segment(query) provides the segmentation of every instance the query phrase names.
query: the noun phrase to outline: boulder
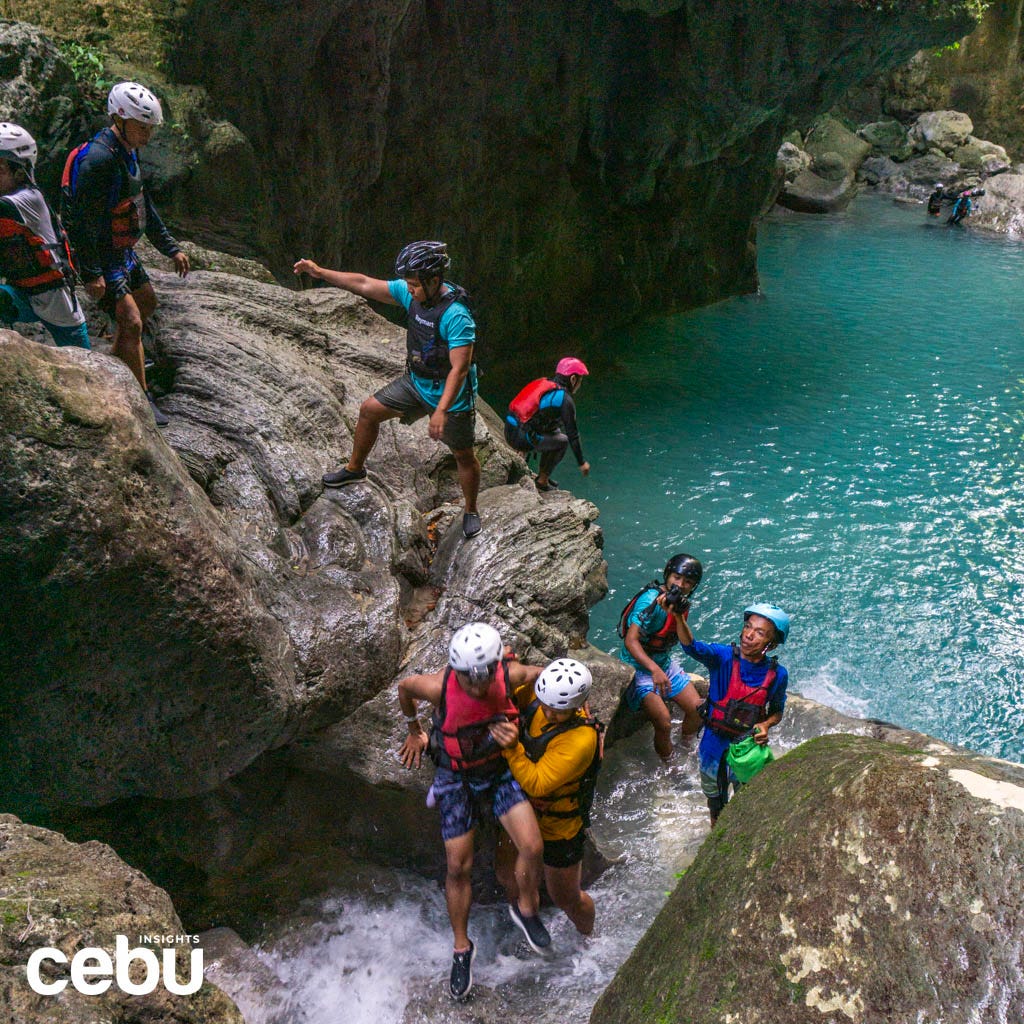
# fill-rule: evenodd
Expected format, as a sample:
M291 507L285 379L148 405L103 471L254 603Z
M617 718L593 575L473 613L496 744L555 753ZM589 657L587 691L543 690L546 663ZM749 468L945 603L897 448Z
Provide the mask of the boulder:
M798 212L821 213L839 212L847 207L857 192L857 185L853 174L849 173L837 181L828 180L807 169L797 175L793 181L784 185L777 199L779 205Z
M782 172L786 181L791 181L803 171L809 169L811 162L810 155L791 142L783 142L778 151L776 159L777 166Z
M993 143L971 137L962 145L955 148L950 157L964 170L983 173L987 176L1002 173L1008 170L1011 165L1005 149Z
M33 951L45 947L59 948L70 960L80 948L97 947L113 956L116 936L125 936L131 949L145 944L161 959L161 947L141 940L140 936L176 936L183 943L187 934L167 894L121 860L108 846L97 842L74 844L55 832L24 824L11 814L0 815L0 1015L19 1024L92 1024L97 1020L144 1021L148 1024L245 1024L233 1001L208 981L192 996L171 995L161 983L148 995L123 993L115 982L101 995L81 995L69 982L59 996L38 994L29 986L25 967ZM45 960L40 973L46 984L69 979L69 966ZM177 947L177 977L182 984L189 980L189 944ZM133 972L136 984L142 979Z
M815 174L827 181L836 182L844 180L848 174L848 170L844 160L837 152L827 151L819 154L813 161L812 169Z
M963 222L966 227L1007 235L1013 238L1024 239L1024 173L1004 173L984 181L985 195L975 200L971 216Z
M934 147L949 155L959 146L963 146L973 131L973 123L968 115L954 110L929 111L920 115L910 129L908 134L912 144L917 151L924 152Z
M1024 939L1024 882L1016 866L1024 855L1024 767L960 752L926 752L860 737L834 736L807 742L768 767L731 802L657 918L600 998L591 1017L592 1024L719 1024L723 1021L794 1024L948 1021L1010 1021L1024 1017L1024 980L1019 967Z
M871 151L871 144L848 129L837 119L826 115L815 121L807 136L804 148L816 160L827 154L835 154L849 173L855 173L857 169Z
M896 161L907 160L914 151L905 128L897 120L887 120L866 124L858 130L857 134L872 146L873 153L888 157Z

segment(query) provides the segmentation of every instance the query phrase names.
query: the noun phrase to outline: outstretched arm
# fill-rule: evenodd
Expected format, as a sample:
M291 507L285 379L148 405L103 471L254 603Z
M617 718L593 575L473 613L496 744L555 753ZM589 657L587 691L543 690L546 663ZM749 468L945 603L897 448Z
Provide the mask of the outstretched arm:
M401 763L407 768L419 768L423 752L427 747L429 739L418 718L416 701L420 699L425 700L436 706L440 703L444 676L443 672L414 675L401 679L398 684L398 693L399 705L408 727L408 734L399 751Z
M393 305L399 304L391 295L386 281L369 277L362 274L332 270L321 267L310 259L300 259L293 265L293 271L296 275L305 273L328 284L372 300Z

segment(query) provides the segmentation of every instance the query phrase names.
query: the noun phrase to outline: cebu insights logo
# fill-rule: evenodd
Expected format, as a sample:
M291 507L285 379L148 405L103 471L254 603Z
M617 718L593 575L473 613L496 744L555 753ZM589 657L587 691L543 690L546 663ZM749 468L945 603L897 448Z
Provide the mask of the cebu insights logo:
M147 995L153 992L161 981L168 992L177 995L192 995L203 985L203 949L194 947L189 950L189 976L186 984L179 984L176 972L176 951L179 946L193 947L199 940L198 936L158 935L140 935L139 941L162 946L162 969L155 952L144 945L130 950L128 936L116 935L114 957L100 947L90 947L79 950L70 961L70 980L73 988L84 995L98 995L108 991L113 981L119 990L130 995ZM69 964L68 958L59 948L47 947L35 950L28 959L27 978L31 989L39 995L53 996L62 992L69 982L66 978L46 982L41 976L40 970L44 960L56 964ZM134 963L144 964L144 978L134 982L129 974Z

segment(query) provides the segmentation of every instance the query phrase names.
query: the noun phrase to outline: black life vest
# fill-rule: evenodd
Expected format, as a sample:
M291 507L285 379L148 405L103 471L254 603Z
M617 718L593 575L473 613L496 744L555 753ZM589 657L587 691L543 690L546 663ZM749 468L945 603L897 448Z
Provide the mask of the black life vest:
M141 164L136 153L134 172L130 167L119 147L113 147L100 137L101 133L71 151L66 160L61 179L62 211L72 224L74 217L74 185L72 180L76 161L91 144L99 144L119 160L121 167L119 197L110 209L112 244L115 249L126 249L134 247L144 234L146 223Z
M927 210L930 215L936 216L940 213L945 196L944 190L940 189L930 194L927 203Z
M499 721L518 722L519 712L512 698L508 674L508 661L502 660L495 674L495 679L483 700L472 698L461 689L454 670L449 666L445 669L440 702L433 716L428 751L435 764L453 771L484 775L499 771L506 765L501 749L490 735L488 726Z
M468 307L468 294L459 286L454 286L432 306L426 307L413 298L407 312L407 368L419 377L436 380L446 379L451 370L448 342L441 334L439 325L441 318L454 302L461 302Z
M514 425L527 426L539 410L542 397L561 386L550 378L540 378L526 385L509 404L509 421L514 418Z
M578 779L570 781L545 798L529 797L538 815L559 818L581 818L584 827L589 827L597 776L603 760L605 725L596 718L577 715L565 722L549 726L536 736L530 734L530 726L542 703L536 698L525 708L520 724L520 740L528 757L535 763L539 762L552 739L570 730L584 726L593 728L597 734L597 742L594 756L585 771ZM551 806L568 799L569 803L566 807L556 810Z
M729 684L726 693L721 701L715 702L709 699L706 703L705 717L706 725L716 734L731 739L736 739L747 733L758 723L767 719L767 703L770 689L776 679L778 662L777 658L770 659L769 668L761 684L756 686L750 686L743 682L740 675L740 653L737 646L733 644L733 660Z
M649 611L641 615L641 620L638 624L639 630L639 638L642 649L648 654L661 653L669 650L679 642L673 617L666 612L666 622L657 630L649 630L649 620L652 616ZM640 597L652 590L662 593L662 585L656 580L654 580L635 594L627 604L620 615L617 631L620 638L625 639L629 627L628 619ZM689 608L686 608L683 613L684 620L688 620Z

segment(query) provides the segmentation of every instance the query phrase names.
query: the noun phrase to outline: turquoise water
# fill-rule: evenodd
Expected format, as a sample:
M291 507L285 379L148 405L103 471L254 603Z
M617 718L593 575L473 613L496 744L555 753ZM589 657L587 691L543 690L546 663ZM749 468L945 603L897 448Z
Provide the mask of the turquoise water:
M621 605L679 549L701 556L707 571L690 619L702 639L727 642L738 634L740 609L754 600L774 600L793 614L793 634L783 653L796 691L857 715L878 717L998 756L1024 761L1024 478L1021 455L1024 415L1024 247L926 223L921 209L868 196L844 216L827 219L793 216L765 224L759 234L761 293L615 335L605 343L615 367L590 377L579 397L582 436L593 474L583 481L570 454L556 478L600 506L612 592L592 615L591 640L607 650L616 646L614 627Z

